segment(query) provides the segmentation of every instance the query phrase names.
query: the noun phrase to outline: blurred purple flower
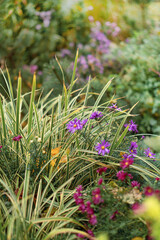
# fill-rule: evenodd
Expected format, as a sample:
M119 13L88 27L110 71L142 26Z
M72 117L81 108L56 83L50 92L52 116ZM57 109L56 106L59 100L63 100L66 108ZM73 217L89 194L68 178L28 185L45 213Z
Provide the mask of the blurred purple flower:
M62 49L61 52L61 57L63 57L71 55L71 51L68 49Z
M103 117L103 114L100 112L96 111L92 113L90 117L90 119L97 119Z
M128 131L132 131L136 133L138 133L137 126L138 125L134 123L132 119L131 121L130 119L129 124L125 124L124 127L125 127L129 126Z
M42 24L38 24L38 26L37 24L35 28L37 29L35 30L40 30L42 26L40 25Z
M88 20L91 22L95 21L94 20L94 17L92 16L88 16Z
M38 68L38 66L36 65L32 65L31 64L30 69L31 74L35 74L34 73Z
M138 146L136 142L131 142L131 147L130 145L129 152L132 154L137 154L137 150Z
M121 111L120 107L119 109L117 105L118 104L113 104L112 102L112 106L110 106L107 108L118 110L116 111Z
M146 148L148 149L145 149L144 154L148 157L152 159L155 159L155 155L157 154L152 153L150 148Z

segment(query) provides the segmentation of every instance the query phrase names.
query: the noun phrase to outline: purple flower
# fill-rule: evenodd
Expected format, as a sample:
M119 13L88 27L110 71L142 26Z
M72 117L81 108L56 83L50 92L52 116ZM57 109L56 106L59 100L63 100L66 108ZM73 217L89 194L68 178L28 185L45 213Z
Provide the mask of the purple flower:
M129 166L133 164L134 161L133 158L132 158L129 156L127 156L127 157L123 159L120 163L120 165L122 169L129 168Z
M104 167L97 169L97 173L99 173L99 175L102 175L103 172L106 172L107 168L108 167Z
M37 29L35 30L40 30L42 26L40 25L42 24L38 24L38 26L37 24L35 28Z
M117 174L117 178L122 181L124 181L127 175L127 173L122 170L123 171L119 171Z
M96 151L98 151L99 156L101 154L104 156L106 152L107 154L111 151L110 150L106 148L110 146L109 142L107 142L104 140L102 141L100 142L102 143L98 143L95 147Z
M142 136L142 139L145 139L145 136Z
M129 125L128 131L132 131L136 133L138 133L137 126L138 125L134 123L132 119L131 121L130 119L129 124L125 124L124 127L128 127Z
M100 190L101 189L97 188L96 189L92 191L92 199L94 204L97 205L105 201L101 198L100 191Z
M61 52L61 57L69 56L71 53L72 52L68 49L62 49Z
M112 103L112 106L110 106L107 108L118 110L116 111L121 111L121 109L117 107L117 105Z
M23 137L20 135L13 137L13 139L11 140L16 141L21 141L19 140Z
M81 121L76 118L75 119L71 121L67 124L67 128L69 131L69 132L73 133L77 130L82 130L83 126L85 125L88 120L86 119L85 119Z
M140 187L140 183L137 182L139 181L132 181L131 184L132 187L138 187L139 188Z
M137 149L135 149L139 147L138 146L136 142L131 142L131 147L130 145L129 152L132 154L137 154Z
M94 17L92 16L88 16L88 20L91 22L95 21L94 20Z
M146 148L144 152L146 156L152 159L155 159L155 155L157 154L152 153L150 148L147 148L147 150Z
M31 74L35 74L34 73L38 68L38 66L36 65L32 65L31 64L30 69Z
M100 112L96 111L92 113L90 117L90 119L97 119L103 117L103 114Z
M42 71L38 71L38 75L40 76L44 73Z

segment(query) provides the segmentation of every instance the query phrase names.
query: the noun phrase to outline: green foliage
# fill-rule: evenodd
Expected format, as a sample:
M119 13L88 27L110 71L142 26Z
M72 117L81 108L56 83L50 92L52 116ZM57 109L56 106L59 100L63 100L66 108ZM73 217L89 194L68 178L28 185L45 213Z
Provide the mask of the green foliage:
M109 108L110 104L117 101L112 99L102 103L102 99L111 84L112 80L108 81L102 90L98 95L90 90L91 78L83 88L76 91L74 90L78 53L76 54L73 72L69 87L66 86L63 76L63 71L60 65L63 87L63 94L48 100L50 93L42 97L37 98L38 92L36 89L36 77L34 74L32 89L31 93L21 94L23 79L19 76L18 83L17 96L14 100L12 87L9 75L8 78L2 72L8 92L8 100L1 94L0 109L0 140L1 144L0 153L0 165L1 177L0 181L1 197L0 201L2 222L1 223L0 234L5 238L6 233L12 239L19 239L23 236L24 239L49 239L53 237L59 238L63 234L69 238L71 234L82 233L84 232L77 230L76 224L83 229L86 237L93 239L86 232L86 227L71 218L78 208L74 206L72 197L74 188L80 184L89 185L96 180L96 170L98 166L108 166L111 170L111 178L115 179L122 159L119 153L122 151L127 153L132 139L139 140L128 133L128 127L124 128L124 124L128 118L133 116L131 112L135 106L129 110L122 107L122 111L115 108ZM147 158L145 158L143 152L135 158L137 162L130 167L129 172L136 176L141 176L142 183L150 178L160 177L160 170ZM82 129L71 134L67 129L66 124L76 118L81 120L88 119ZM111 144L109 155L99 155L95 149L96 144L104 139ZM90 119L91 114L95 111L101 111L104 115L99 119ZM92 107L89 104L89 100L95 94L95 101ZM16 142L14 138L18 135L22 136ZM30 99L29 105L26 100L27 95ZM142 162L145 162L146 166L142 166ZM125 221L129 221L128 216ZM125 209L125 205L121 206Z
M17 69L23 70L24 79L23 91L31 87L31 75L34 71L38 71L38 83L42 85L42 78L43 64L49 62L54 56L56 51L66 46L66 40L69 38L73 40L78 38L83 41L86 38L88 30L88 25L83 7L82 1L78 1L77 3L72 3L72 6L68 9L66 1L53 0L45 1L37 0L39 1L30 0L16 1L9 0L5 1L1 1L0 32L1 32L0 41L4 43L0 47L1 68L5 69L5 63L6 63L13 77L12 82L16 87L17 73ZM74 8L78 10L78 6L82 9L78 11L72 9ZM3 79L1 77L1 83L3 83ZM66 10L64 14L64 9Z
M159 85L160 87L159 79L160 53L159 49L160 41L160 37L153 35L148 36L148 34L141 34L135 38L129 40L129 43L125 44L126 45L122 44L122 46L116 50L116 56L114 56L117 62L121 64L121 71L119 75L115 80L115 84L113 87L113 91L116 92L116 96L125 97L126 101L131 107L135 102L139 101L136 110L141 115L137 119L139 124L139 128L141 132L160 133L160 129L159 112L160 108L159 93Z

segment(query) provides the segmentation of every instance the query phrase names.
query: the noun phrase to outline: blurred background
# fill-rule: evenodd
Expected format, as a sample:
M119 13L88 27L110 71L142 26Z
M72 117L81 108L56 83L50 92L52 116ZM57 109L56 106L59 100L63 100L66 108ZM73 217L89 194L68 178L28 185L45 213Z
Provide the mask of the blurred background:
M58 0L48 0L44 1L40 0L0 0L0 65L6 77L7 76L6 67L8 68L15 91L16 91L18 72L21 71L23 80L23 92L30 91L32 81L33 73L37 72L37 88L42 89L45 96L52 88L51 98L61 93L62 89L62 73L56 59L57 58L63 69L66 85L69 86L72 73L74 60L77 49L79 49L79 53L78 66L76 75L78 79L76 86L78 88L83 86L88 80L90 75L94 80L91 84L92 90L99 92L111 77L114 77L113 83L106 95L103 101L109 100L114 94L119 99L118 104L130 107L138 101L140 101L135 110L138 115L136 120L139 125L139 131L160 134L160 1L148 0ZM7 97L7 92L2 74L0 77L0 92Z

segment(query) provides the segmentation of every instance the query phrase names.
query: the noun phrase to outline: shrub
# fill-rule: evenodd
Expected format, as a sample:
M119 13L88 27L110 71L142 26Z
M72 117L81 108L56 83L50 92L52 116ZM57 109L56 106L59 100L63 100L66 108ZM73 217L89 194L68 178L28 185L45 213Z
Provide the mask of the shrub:
M159 134L160 130L159 114L158 114L160 106L159 95L159 67L160 63L159 52L160 37L153 35L148 36L144 34L136 37L137 38L130 39L128 43L124 45L122 44L120 48L117 48L116 53L114 58L117 63L121 64L121 71L119 75L115 80L115 84L112 85L112 90L120 97L124 97L125 92L125 100L129 106L138 101L140 102L135 109L140 114L137 118L139 128L141 132L147 132ZM117 71L115 68L115 72Z

